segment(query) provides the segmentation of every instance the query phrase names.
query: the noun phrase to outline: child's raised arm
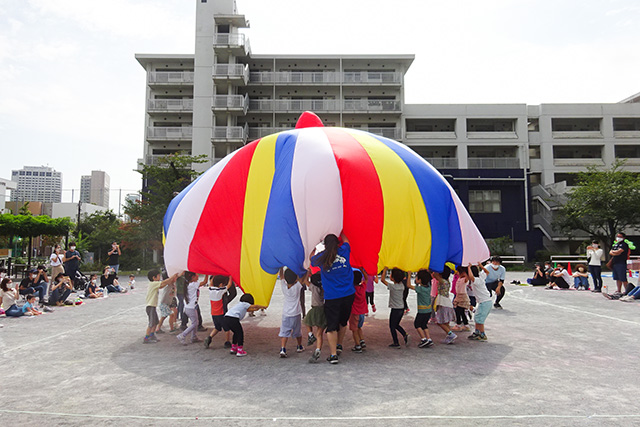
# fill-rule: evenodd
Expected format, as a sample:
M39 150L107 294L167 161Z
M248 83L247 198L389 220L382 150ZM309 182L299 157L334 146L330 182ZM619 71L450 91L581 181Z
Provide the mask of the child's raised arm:
M203 287L204 286L208 283L209 277L208 275L204 275L204 277L202 281L200 283L199 287Z
M388 273L388 269L386 266L383 270L381 275L380 280L384 285L388 287L389 285L390 284L386 281L387 271Z
M415 290L416 287L413 283L412 285L411 279L412 273L411 271L407 271L407 282L406 284L408 288Z

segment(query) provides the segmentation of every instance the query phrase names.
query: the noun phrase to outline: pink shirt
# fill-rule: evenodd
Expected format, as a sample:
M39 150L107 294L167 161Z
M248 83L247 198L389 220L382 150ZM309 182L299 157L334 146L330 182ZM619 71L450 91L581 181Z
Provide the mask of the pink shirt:
M366 292L374 292L374 280L373 276L369 275L366 282Z

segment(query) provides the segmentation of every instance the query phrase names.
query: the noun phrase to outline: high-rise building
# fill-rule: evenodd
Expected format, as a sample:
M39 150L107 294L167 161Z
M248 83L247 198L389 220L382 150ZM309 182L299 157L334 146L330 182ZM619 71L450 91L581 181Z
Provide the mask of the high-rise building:
M108 174L102 171L92 171L91 175L81 176L80 201L82 202L109 208L109 202L110 178Z
M640 93L614 104L404 104L404 75L414 60L414 55L256 55L251 52L249 41L242 29L249 27L249 22L237 9L235 0L196 0L195 54L175 55L137 54L136 58L147 72L144 163L153 165L160 156L173 153L206 154L210 162L193 167L203 170L247 142L294 126L299 115L307 110L317 113L328 126L354 127L403 142L441 171L457 191L485 238L509 237L514 240L516 253L530 256L543 247L557 251L575 250L583 236L573 241L552 228L554 211L558 205L548 201L572 186L578 173L590 166L611 166L616 159L626 158L626 170L640 173Z
M33 202L56 203L61 202L62 194L62 173L54 170L53 168L44 166L25 166L20 170L13 170L11 180L16 183L16 189L12 189L11 196L11 201L24 202Z

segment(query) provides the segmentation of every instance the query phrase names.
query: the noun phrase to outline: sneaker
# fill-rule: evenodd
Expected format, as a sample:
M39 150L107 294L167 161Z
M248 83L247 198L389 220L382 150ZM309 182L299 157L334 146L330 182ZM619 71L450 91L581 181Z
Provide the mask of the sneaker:
M478 340L481 341L487 341L487 337L485 333L483 333L479 335Z
M602 293L603 297L607 298L606 299L612 300L615 298L611 297L613 296L607 293Z
M149 336L149 340L150 340L155 343L157 343L159 341L155 335L156 334L152 334Z
M327 359L327 361L331 364L337 364L339 363L339 359L337 355L330 355Z
M196 336L191 339L191 343L193 344L194 343L202 342L202 340Z
M388 346L389 348L393 348L397 349L401 348L400 344L396 343L393 343Z
M43 308L43 312L53 312L55 311L51 308L47 306L44 306Z
M183 345L187 345L186 341L184 337L184 336L181 335L183 334L180 334L176 336L177 340Z
M155 343L158 341L154 341L150 339L147 337L146 336L143 340L143 344L148 344Z
M236 354L237 352L238 346L235 344L233 344L230 349L230 354Z
M208 329L204 327L201 325L199 325L197 330L200 332L204 332L208 330Z
M478 336L480 335L476 332L478 331L474 331L472 334L467 337L468 339L472 340L476 339L477 335Z
M319 349L315 349L315 350L309 359L309 363L318 363L321 352Z
M457 335L453 333L449 333L444 339L442 342L444 343L442 344L452 344L455 340L457 337Z
M285 350L285 348L281 348L279 355L280 355L280 358L287 358L286 348Z
M503 309L503 308L499 303L495 303L493 306L494 308L499 309Z
M317 339L315 336L316 335L310 334L312 335L308 335L307 347L308 346L314 345L312 344L315 343Z
M405 346L408 346L410 341L410 335L408 334L404 336L404 340Z
M247 352L242 349L239 348L237 351L236 356L238 357L242 357L247 355Z
M457 324L452 327L451 328L452 331L460 331L462 330L462 326Z
M304 351L304 347L302 345L298 345L296 349L296 352L299 353L303 352Z
M374 303L372 306L372 310L375 314L376 310L376 307Z
M599 289L594 289L592 290L591 291L591 292L596 293L601 293L601 290Z
M355 345L357 346L354 346L351 350L356 353L362 353L362 347L359 345Z
M231 348L232 346L231 342L227 341L224 344L224 348Z
M421 340L421 341L418 345L419 348L425 348L430 347L434 345L433 341L430 339L424 339L426 340Z
M460 328L461 333L462 332L470 332L470 329L468 325L465 325Z
M340 344L339 343L336 347L337 355L340 355L341 354L343 350L343 346Z
M366 348L366 345L365 340L361 340L360 343L359 343L363 350L364 349Z
M204 347L208 349L212 341L212 337L211 336L207 336L204 341Z

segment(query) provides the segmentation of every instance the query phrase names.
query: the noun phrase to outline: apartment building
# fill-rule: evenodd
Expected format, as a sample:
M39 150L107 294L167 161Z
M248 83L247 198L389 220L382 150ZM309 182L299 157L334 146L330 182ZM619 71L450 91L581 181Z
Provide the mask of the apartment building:
M108 209L109 205L110 177L106 172L100 171L92 171L90 175L81 176L80 199L81 203L86 203L104 207Z
M24 202L33 202L56 203L61 202L62 194L62 173L55 171L52 167L38 166L25 166L20 170L13 170L11 180L16 183L16 188L11 190L11 201Z
M574 183L576 174L590 165L609 166L617 158L627 158L627 169L640 173L640 93L616 104L545 104L534 106L523 104L405 104L404 99L404 76L414 59L413 55L277 55L252 54L248 37L241 31L249 26L249 21L238 11L234 0L198 1L196 9L196 32L195 55L139 54L135 57L147 72L144 157L141 162L152 164L161 156L177 152L206 155L211 161L194 167L204 170L226 155L250 141L294 126L299 115L307 109L318 114L326 125L358 128L405 143L439 169L458 193L486 238L509 236L516 242L515 252L530 256L543 247L566 251L578 245L553 230L551 223L563 191Z

